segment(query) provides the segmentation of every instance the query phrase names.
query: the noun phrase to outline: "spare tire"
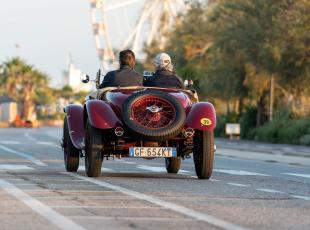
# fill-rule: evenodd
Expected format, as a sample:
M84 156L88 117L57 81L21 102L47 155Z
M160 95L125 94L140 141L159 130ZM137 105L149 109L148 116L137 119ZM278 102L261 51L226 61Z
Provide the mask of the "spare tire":
M185 111L181 103L176 98L169 94L161 91L149 90L145 90L133 94L127 98L123 104L121 113L124 122L128 129L135 135L145 140L158 141L163 141L171 138L179 134L184 125L186 116Z

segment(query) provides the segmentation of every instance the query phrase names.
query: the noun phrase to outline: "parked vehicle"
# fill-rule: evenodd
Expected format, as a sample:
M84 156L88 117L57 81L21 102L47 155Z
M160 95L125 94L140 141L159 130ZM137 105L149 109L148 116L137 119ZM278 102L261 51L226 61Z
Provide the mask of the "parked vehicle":
M65 115L63 133L63 140L64 158L66 170L70 172L77 172L79 164L79 158L85 156L85 164L86 172L89 177L100 177L103 159L111 157L135 157L151 159L158 158L165 158L167 173L178 173L182 160L192 154L198 179L209 179L212 173L214 157L214 137L213 132L216 125L216 113L213 105L208 102L199 102L195 90L183 90L147 87L125 87L121 88L113 87L110 88L98 89L87 96L84 105L72 104L64 108ZM82 82L89 82L89 76ZM97 83L101 80L97 78Z

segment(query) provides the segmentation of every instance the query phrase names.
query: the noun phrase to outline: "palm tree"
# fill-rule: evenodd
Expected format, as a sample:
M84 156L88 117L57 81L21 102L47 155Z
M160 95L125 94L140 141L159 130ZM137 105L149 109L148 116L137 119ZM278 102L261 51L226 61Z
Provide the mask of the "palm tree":
M6 94L20 103L22 109L22 113L21 115L24 120L32 120L33 115L35 110L35 99L38 99L37 94L47 89L49 89L48 84L48 79L47 75L34 68L34 67L28 64L23 60L17 57L18 58L13 58L4 63L3 69L4 69L0 82L1 87L6 89Z

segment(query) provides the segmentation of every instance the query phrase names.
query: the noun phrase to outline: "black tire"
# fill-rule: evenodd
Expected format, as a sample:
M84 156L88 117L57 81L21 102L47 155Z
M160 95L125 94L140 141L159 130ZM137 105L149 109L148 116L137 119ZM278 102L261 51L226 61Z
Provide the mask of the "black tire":
M66 171L71 172L77 172L79 165L79 160L80 150L74 147L74 146L71 140L68 126L67 117L67 115L64 119L63 134L63 144L64 158L64 162L66 170Z
M182 161L181 157L176 157L178 158L165 158L165 163L167 172L170 173L176 173L174 174L178 173L179 170L181 166L181 161Z
M102 130L92 127L90 123L87 121L86 127L85 138L85 167L86 173L88 177L99 177L101 174L101 170L103 158L103 141L101 131Z
M121 114L124 122L127 128L136 136L141 139L153 141L164 141L169 139L179 134L183 127L185 122L186 116L185 111L181 103L174 97L164 92L152 90L144 90L146 91L141 91L133 94L129 97L126 100L123 104ZM147 97L150 96L168 101L172 105L174 106L176 118L170 124L163 128L149 129L144 126L139 124L133 120L131 113L131 108L134 103L144 97Z
M193 152L194 156L194 162L195 166L196 174L199 179L208 179L211 177L213 169L214 157L214 135L213 131L196 131L196 133L194 139L194 148Z

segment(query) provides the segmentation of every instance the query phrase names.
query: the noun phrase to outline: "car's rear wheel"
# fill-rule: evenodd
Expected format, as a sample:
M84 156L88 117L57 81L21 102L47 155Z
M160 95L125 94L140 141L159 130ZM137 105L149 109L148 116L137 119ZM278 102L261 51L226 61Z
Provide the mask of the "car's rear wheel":
M101 173L101 170L103 158L103 140L102 135L100 129L98 129L94 127L87 121L86 127L85 138L85 167L86 173L88 177L99 177Z
M180 157L176 157L178 158L165 158L165 163L167 172L170 173L178 173L179 170L181 165L181 161L182 161Z
M71 140L68 126L67 117L67 115L64 119L63 134L63 144L64 158L64 162L66 170L66 171L71 172L77 172L79 165L79 157L80 151L76 148L74 146Z
M194 142L194 148L193 152L194 156L194 161L196 173L198 178L201 179L208 179L211 177L213 169L214 155L214 135L213 131L197 131L195 135Z

